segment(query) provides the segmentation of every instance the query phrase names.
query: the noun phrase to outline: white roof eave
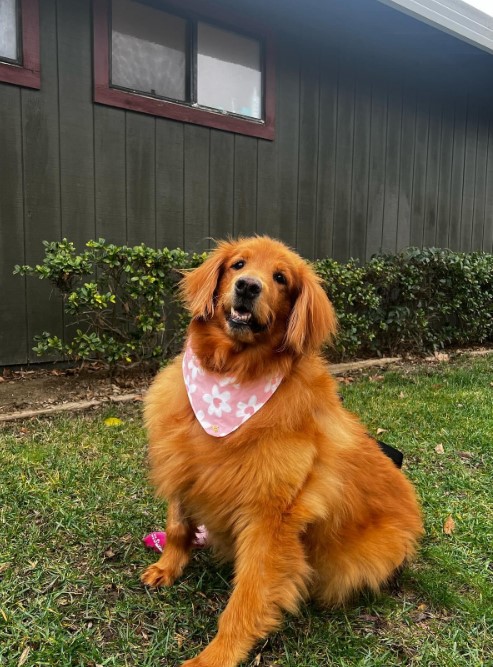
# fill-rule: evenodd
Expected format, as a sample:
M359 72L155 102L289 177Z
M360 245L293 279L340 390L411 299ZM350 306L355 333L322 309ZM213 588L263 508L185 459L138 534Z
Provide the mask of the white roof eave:
M408 14L437 28L493 54L493 17L481 12L462 0L378 0L384 4Z

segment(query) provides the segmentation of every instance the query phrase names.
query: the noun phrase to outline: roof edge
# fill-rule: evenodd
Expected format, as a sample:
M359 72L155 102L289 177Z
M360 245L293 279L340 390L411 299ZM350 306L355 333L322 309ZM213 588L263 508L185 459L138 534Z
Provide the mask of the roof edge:
M382 3L416 18L488 52L493 54L493 18L470 5L462 0L378 0Z

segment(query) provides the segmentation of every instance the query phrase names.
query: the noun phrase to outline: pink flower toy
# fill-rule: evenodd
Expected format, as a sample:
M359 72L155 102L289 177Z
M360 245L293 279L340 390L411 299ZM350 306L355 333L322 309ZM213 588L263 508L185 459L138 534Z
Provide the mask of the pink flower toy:
M155 531L147 535L142 539L145 546L152 549L157 552L162 552L166 545L167 541L167 537L166 532ZM199 526L196 533L193 543L193 548L206 548L208 545L208 533L205 526Z

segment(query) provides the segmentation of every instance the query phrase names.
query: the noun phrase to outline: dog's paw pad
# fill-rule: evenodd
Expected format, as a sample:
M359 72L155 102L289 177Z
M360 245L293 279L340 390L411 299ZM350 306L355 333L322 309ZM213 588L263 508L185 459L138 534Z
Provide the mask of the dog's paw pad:
M171 586L174 581L174 577L167 571L155 564L148 567L142 575L141 578L142 583L149 587Z

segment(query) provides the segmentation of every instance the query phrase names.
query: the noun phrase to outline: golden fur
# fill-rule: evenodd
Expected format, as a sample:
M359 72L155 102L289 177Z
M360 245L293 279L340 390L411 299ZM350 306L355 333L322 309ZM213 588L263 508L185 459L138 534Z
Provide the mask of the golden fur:
M337 393L337 385L319 351L323 341L336 333L335 313L311 267L282 243L263 237L221 243L204 264L184 277L182 294L192 316L189 335L194 352L208 371L236 376L240 383L276 370L284 373L284 381L266 405L240 428L224 438L213 438L202 429L191 409L182 376L181 355L157 376L145 401L145 420L149 435L151 476L159 495L168 500L167 546L158 561L144 572L142 581L149 586L171 585L188 563L195 529L199 524L207 525L212 546L220 556L234 560L235 574L233 594L220 618L217 636L198 657L184 663L189 667L233 667L243 660L256 642L279 624L283 609L294 613L301 599L310 595L327 604L342 603L362 588L378 589L413 554L422 530L420 511L412 485L370 438L356 417L343 407ZM260 293L244 301L237 296L239 278L258 284ZM257 329L232 321L245 302Z

